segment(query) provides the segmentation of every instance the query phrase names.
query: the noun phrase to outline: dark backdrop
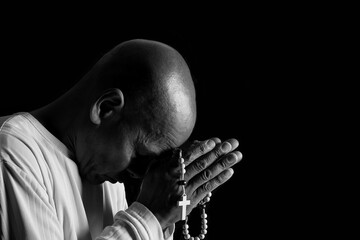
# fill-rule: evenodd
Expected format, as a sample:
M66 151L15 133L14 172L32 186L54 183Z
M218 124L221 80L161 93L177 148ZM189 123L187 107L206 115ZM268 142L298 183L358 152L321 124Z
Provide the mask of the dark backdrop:
M209 229L207 239L254 239L265 236L290 238L306 234L318 228L316 223L321 211L314 212L304 221L298 220L308 213L308 204L322 206L314 196L321 190L320 183L312 183L316 187L305 189L305 185L314 174L313 166L302 150L308 151L315 147L307 141L315 136L307 135L309 123L317 125L314 115L319 109L307 108L307 101L312 98L319 88L314 81L314 69L320 56L321 46L314 29L306 29L297 21L288 22L283 19L269 18L269 15L247 15L247 18L235 17L230 20L200 21L189 24L167 24L165 19L162 24L151 23L133 24L123 21L101 22L97 20L87 21L69 21L25 18L5 27L2 31L2 68L0 106L1 115L22 111L30 111L57 98L83 76L100 57L121 41L136 38L145 38L161 41L175 47L186 58L196 83L198 106L198 119L192 138L200 140L215 136L224 139L235 137L240 141L239 149L244 155L243 161L234 167L235 173L228 183L215 191L208 208Z

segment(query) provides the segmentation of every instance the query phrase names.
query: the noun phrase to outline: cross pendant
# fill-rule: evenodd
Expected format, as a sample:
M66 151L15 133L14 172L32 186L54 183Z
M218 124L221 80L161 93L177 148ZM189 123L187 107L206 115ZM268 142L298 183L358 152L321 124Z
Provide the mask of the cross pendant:
M182 207L182 211L181 220L185 220L186 218L186 206L189 205L190 205L190 200L187 200L187 196L185 194L182 196L182 200L180 201L178 201L178 206Z

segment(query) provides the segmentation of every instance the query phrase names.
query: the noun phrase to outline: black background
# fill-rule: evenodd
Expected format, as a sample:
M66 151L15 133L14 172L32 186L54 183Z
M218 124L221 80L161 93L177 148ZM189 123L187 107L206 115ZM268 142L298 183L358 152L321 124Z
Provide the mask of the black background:
M310 234L321 236L321 223L328 215L326 202L320 196L328 189L329 179L320 176L319 161L323 161L321 156L320 135L326 132L326 125L318 116L327 111L332 102L328 89L332 84L327 77L337 73L327 64L334 53L329 47L327 26L323 21L308 21L309 17L298 13L299 18L293 17L294 12L290 11L286 14L272 14L263 9L259 13L254 7L250 13L243 10L239 13L235 12L195 17L193 21L175 21L168 16L159 21L149 22L150 17L139 21L135 11L132 18L122 19L116 17L109 19L95 13L87 19L75 12L71 17L64 13L54 15L49 11L45 15L33 14L14 16L2 28L2 53L0 110L2 115L23 111L29 111L44 105L60 96L85 74L100 57L120 42L134 38L143 38L161 41L175 47L187 61L196 84L198 105L198 120L192 138L201 140L216 136L222 139L237 138L240 143L238 150L244 154L243 160L234 167L234 176L224 185L215 191L208 207L209 229L207 239L256 239L261 236L289 239ZM188 17L184 11L181 18ZM180 237L177 230L175 238Z

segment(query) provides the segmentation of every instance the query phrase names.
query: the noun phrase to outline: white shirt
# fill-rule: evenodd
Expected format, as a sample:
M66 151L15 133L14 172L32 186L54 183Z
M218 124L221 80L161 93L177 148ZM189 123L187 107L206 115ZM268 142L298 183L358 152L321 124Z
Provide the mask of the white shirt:
M120 183L113 184L108 182L98 185L87 184L81 180L77 166L71 158L68 150L65 145L54 136L29 113L21 113L6 117L0 118L0 231L2 240L15 239L40 239L53 240L64 239L68 240L103 239L144 239L151 240L172 239L175 225L163 232L159 223L155 216L142 204L135 202L128 207L125 195L124 185Z

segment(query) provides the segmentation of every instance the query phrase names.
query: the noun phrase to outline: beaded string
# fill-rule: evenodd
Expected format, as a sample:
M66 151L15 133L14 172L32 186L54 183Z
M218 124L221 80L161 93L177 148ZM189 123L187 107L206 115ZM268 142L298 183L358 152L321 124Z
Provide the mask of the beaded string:
M181 166L181 174L180 179L178 183L182 188L182 200L178 202L178 206L182 207L182 213L181 220L184 220L183 230L182 232L185 240L196 240L205 239L205 235L207 234L207 229L208 227L207 222L206 205L210 200L211 194L212 196L211 192L209 192L204 199L200 201L197 207L201 207L201 231L199 235L195 237L191 236L189 231L188 218L186 214L186 206L190 204L190 200L187 200L187 196L185 190L186 181L184 179L184 175L186 171L185 168L184 160L182 157L182 152L180 149L179 158L179 163Z
M185 220L186 218L186 206L189 205L190 205L190 200L187 200L187 196L185 190L186 181L184 179L184 175L186 171L185 168L184 160L182 157L182 152L183 151L179 150L179 162L181 166L181 174L180 179L178 182L178 183L182 188L182 200L180 201L178 201L178 206L182 207L182 211L181 220Z

